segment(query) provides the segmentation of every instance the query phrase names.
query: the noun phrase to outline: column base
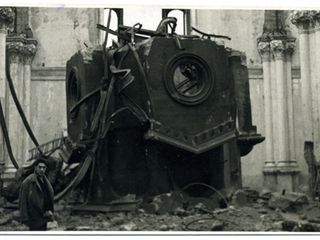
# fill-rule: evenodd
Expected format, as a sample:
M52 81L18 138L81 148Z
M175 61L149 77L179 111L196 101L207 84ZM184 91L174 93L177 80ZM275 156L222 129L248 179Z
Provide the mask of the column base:
M264 173L263 181L263 185L264 189L267 189L271 191L276 191L277 182L276 173L276 166L274 162L270 161L271 162L265 162L264 166L263 167L263 175Z
M279 162L276 167L277 172L286 173L296 173L300 172L299 167L296 162L297 161L287 161L283 162Z
M285 191L286 193L295 192L297 191L299 182L298 181L298 172L278 172L277 175L277 182L278 182L277 186L277 190L278 192L282 192Z
M294 161L282 161L284 162L279 162L276 167L277 171L277 183L278 181L277 191L282 192L282 191L289 192L295 192L298 188L299 183L298 180L298 174L300 171L298 166L296 162Z
M271 172L270 173L277 171L276 170L276 166L274 162L265 162L264 166L263 167L263 173Z

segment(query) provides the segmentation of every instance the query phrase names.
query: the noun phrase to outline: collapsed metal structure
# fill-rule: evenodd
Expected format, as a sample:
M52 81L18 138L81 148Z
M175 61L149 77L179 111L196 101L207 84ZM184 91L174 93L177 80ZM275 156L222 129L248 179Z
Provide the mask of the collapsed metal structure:
M72 144L81 154L75 154L68 159L69 162L81 161L91 172L85 176L87 187L88 201L94 203L105 203L130 193L139 196L153 196L183 188L193 182L205 183L216 189L241 187L241 174L240 157L249 153L255 144L265 139L256 133L256 128L252 125L249 92L248 72L246 66L242 64L241 53L217 44L212 38L227 37L207 34L194 30L202 35L179 35L175 33L177 18L165 17L155 31L143 29L139 23L132 27L119 25L117 31L113 31L106 27L98 25L99 29L118 36L118 41L108 48L104 45L91 49L85 49L75 54L67 63L67 79L66 83L67 99L68 134ZM202 186L194 186L185 190L190 196L208 196L213 191Z
M265 138L256 132L256 127L252 125L248 73L247 67L243 63L243 54L218 44L214 39L227 37L204 33L194 28L198 35L179 35L175 33L177 18L165 17L155 31L143 29L140 22L131 27L123 25L121 10L114 9L118 15L118 31L109 30L110 16L106 27L98 24L98 28L106 32L106 38L103 46L83 49L72 56L67 63L66 82L68 137L55 140L31 150L32 158L36 158L39 153L50 155L54 150L59 150L61 158L68 166L78 162L78 167L73 171L72 178L64 181L65 186L55 193L55 201L81 184L85 191L87 204L106 204L130 194L134 194L139 197L150 197L184 188L193 183L203 183L203 185L194 185L183 191L193 197L206 197L212 195L214 189L237 189L241 187L241 166L240 157L249 153L255 144L262 142ZM110 47L106 46L108 34L114 34L119 38ZM209 184L212 188L204 187Z

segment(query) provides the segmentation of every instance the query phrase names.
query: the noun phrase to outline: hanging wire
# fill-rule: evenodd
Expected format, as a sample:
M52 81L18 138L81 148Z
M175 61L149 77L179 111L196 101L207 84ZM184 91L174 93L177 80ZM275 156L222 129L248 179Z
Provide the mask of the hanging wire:
M5 120L5 119L1 102L0 100L0 121L1 127L5 141L7 148L9 157L13 164L16 169L19 169L19 166L16 161L13 154L10 141L9 136L6 125Z
M225 198L218 190L211 186L204 183L196 182L194 183L192 183L186 186L179 191L174 199L172 204L171 207L171 212L173 212L173 206L177 198L181 193L183 191L189 187L191 186L198 185L202 185L207 187L211 189L219 194L226 204L227 207L229 207L229 205L226 199Z
M213 217L207 218L202 218L192 221L186 225L186 229L189 230L193 230L195 229L190 229L187 227L194 223L202 220L217 220L230 223L239 227L239 229L240 227L242 231L246 231L245 228L238 224L232 221L219 218L218 218L214 216Z

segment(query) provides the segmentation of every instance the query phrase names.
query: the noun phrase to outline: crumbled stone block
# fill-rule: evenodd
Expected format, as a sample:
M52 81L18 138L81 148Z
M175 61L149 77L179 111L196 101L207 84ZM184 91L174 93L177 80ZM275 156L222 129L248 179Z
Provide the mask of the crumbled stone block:
M237 190L234 194L232 198L232 201L235 206L239 207L243 207L247 205L247 195L245 191L241 190Z
M170 213L175 209L179 207L182 207L183 203L183 199L182 195L177 196L177 194L175 193L169 193L167 194L163 194L159 195L154 198L152 203L155 204L156 208L156 213L160 215L167 214L165 213Z
M166 231L170 230L169 226L165 224L162 224L159 228L160 231Z
M114 226L119 225L125 224L124 223L124 218L122 217L117 217L113 218L110 220L112 225Z
M137 230L137 227L135 223L131 222L130 223L121 225L119 229L121 231L133 231Z
M225 225L224 222L223 222L219 220L214 220L211 226L211 231L222 231Z
M189 204L188 208L193 208L207 210L212 211L220 208L220 204L219 203L216 199L208 198L189 198Z
M271 208L276 209L276 208L280 209L284 211L292 210L295 206L306 204L308 203L308 197L307 199L306 195L300 194L295 194L291 193L289 194L283 195L279 193L273 193L268 203L268 206Z
M56 221L51 221L53 222L48 222L47 225L47 229L50 230L58 230L59 228L58 222Z

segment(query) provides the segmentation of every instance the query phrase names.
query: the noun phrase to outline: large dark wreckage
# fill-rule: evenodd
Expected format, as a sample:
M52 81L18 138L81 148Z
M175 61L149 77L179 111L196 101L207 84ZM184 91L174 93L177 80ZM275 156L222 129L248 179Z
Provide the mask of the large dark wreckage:
M193 28L198 35L179 35L174 32L178 20L172 17L165 17L155 31L143 29L139 23L131 27L123 25L120 20L117 31L110 30L108 26L97 25L99 29L106 32L106 38L103 46L81 50L71 57L67 63L66 82L68 137L38 146L30 151L33 159L41 156L51 160L50 155L55 151L59 152L60 164L54 163L54 167L49 169L48 174L55 177L55 200L59 200L68 193L77 188L82 188L86 197L84 207L99 209L130 194L146 199L160 194L181 191L191 197L208 197L216 190L224 189L233 190L241 188L241 166L240 157L249 153L255 144L262 142L264 138L256 132L256 127L252 125L248 72L247 68L243 62L243 54L218 44L214 39L227 37L203 33ZM9 199L14 200L16 195L10 193L17 189L18 185L4 189ZM106 47L108 34L115 35L119 38L110 47ZM30 167L21 170L17 180L32 171ZM70 167L69 174L61 174L60 168L62 164Z

